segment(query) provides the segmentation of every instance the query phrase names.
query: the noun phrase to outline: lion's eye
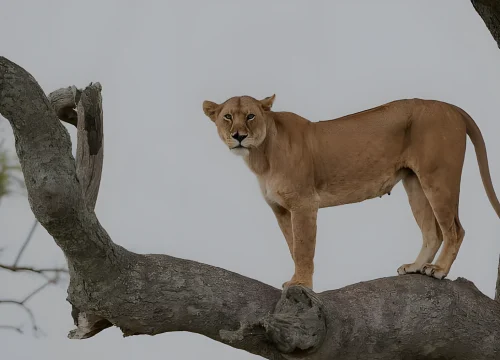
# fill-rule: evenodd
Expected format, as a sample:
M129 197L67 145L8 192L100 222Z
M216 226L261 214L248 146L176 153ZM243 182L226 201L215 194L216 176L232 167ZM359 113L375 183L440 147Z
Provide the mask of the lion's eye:
M224 118L228 120L232 120L232 115L230 114L226 114L225 113Z
M254 119L255 117L255 115L253 114L248 114L247 117L248 122L249 121Z

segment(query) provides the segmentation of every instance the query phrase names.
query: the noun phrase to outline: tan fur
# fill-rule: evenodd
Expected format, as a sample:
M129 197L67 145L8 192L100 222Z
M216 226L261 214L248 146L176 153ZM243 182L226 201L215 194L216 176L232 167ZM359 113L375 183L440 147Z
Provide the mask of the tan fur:
M482 180L492 206L500 218L500 204L495 194L490 177L485 145L479 129L471 117L460 108L443 102L417 99L396 101L368 110L329 121L312 122L290 112L270 112L275 95L260 101L248 96L234 97L221 104L205 101L203 107L205 114L215 122L220 137L233 152L243 156L245 161L257 177L265 199L273 211L289 247L295 266L295 272L290 281L283 285L301 284L312 288L316 234L316 217L319 208L359 202L387 194L402 179L415 218L422 232L423 240L422 248L414 263L400 266L398 274L421 273L441 279L447 275L456 257L465 233L458 218L459 191L466 146L466 133L470 137L475 147ZM431 264L442 242L443 248L435 264ZM247 136L241 143L231 136ZM256 116L251 120L246 120L250 113ZM230 113L231 120L225 118Z

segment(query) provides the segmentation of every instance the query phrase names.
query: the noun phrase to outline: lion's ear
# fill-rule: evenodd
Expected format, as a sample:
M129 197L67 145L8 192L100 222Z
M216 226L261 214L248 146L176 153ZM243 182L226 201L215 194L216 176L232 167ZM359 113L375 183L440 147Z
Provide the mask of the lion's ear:
M203 110L206 116L208 116L211 120L215 122L219 108L219 104L209 101L204 101L203 104Z
M270 111L272 107L275 98L275 94L273 94L273 95L262 100L260 102L265 112L266 111Z

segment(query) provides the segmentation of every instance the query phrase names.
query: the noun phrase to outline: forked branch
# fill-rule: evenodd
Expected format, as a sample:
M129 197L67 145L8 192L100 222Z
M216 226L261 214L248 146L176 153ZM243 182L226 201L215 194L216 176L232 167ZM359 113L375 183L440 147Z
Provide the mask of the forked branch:
M113 243L98 221L88 198L92 192L85 192L79 182L68 133L57 120L56 112L32 76L14 63L0 56L0 113L10 121L16 137L16 149L25 175L30 204L35 215L65 253L70 273L68 300L73 306L72 314L77 328L68 335L75 339L87 338L110 326L118 326L125 336L144 334L154 335L174 331L185 331L202 334L215 340L269 359L301 358L306 359L448 359L497 359L500 349L500 305L477 290L473 284L465 280L436 280L425 276L411 275L380 279L317 294L301 287L292 287L282 291L257 281L217 267L165 255L135 254ZM95 155L92 145L100 142L88 136L89 152L83 156ZM80 127L80 109L78 105L77 118ZM96 125L95 134L102 134Z

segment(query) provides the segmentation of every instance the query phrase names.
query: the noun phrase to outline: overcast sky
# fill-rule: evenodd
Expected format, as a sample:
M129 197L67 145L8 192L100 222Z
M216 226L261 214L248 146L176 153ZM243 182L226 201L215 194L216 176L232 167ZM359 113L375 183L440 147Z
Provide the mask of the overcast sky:
M202 100L221 102L234 95L249 95L260 98L276 93L274 111L289 110L315 121L338 117L398 99L417 97L447 101L462 107L473 116L483 133L489 155L493 183L500 194L500 109L500 52L469 0L383 1L114 1L38 1L0 0L0 54L29 70L47 93L70 84L82 87L95 80L103 85L105 157L101 188L96 210L100 221L116 243L140 253L163 253L216 265L279 287L292 276L293 266L285 241L272 214L260 194L256 180L241 159L231 154L217 136L215 127L202 112ZM315 290L319 292L366 280L395 275L399 265L413 261L421 247L421 235L411 213L403 186L398 184L391 196L320 211L318 219ZM115 327L85 341L67 340L66 333L74 327L64 285L47 290L29 302L46 336L41 338L0 331L0 349L3 359L82 359L106 357L110 359L253 359L257 357L194 334L178 333L123 338ZM449 277L467 277L489 296L493 296L500 248L500 223L489 203L482 186L473 148L469 140L462 183L460 217L467 234ZM12 261L34 218L25 197L17 196L4 200L0 207L0 247L6 247L0 261ZM62 253L41 226L22 263L49 267L65 262ZM40 278L0 273L0 297L20 298L39 282ZM30 326L25 314L16 308L1 307L0 323ZM6 120L0 117L0 136L13 144L12 132Z

